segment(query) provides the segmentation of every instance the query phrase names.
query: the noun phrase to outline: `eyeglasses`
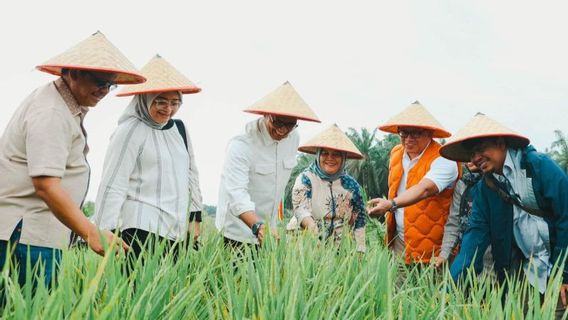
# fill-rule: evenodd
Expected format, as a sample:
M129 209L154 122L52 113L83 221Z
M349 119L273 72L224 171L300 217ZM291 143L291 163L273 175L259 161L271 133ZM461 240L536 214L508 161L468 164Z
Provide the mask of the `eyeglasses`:
M157 98L152 102L155 104L159 107L164 108L170 106L175 109L179 108L180 107L182 103L181 101L176 99L174 100L170 100L163 98Z
M323 150L320 152L320 156L326 158L324 157L336 158L340 158L342 157L342 153L338 151L333 151Z
M107 79L98 78L95 74L92 73L87 71L83 71L82 74L83 74L90 78L90 81L100 90L104 89L108 89L110 91L115 90L117 86L115 82Z
M410 137L414 139L418 138L424 135L426 131L427 130L421 129L402 129L398 131L399 136L403 139Z
M298 127L297 120L293 120L293 122L286 122L281 120L283 119L280 119L271 115L269 117L273 126L276 130L280 130L284 128L286 128L288 133L292 131L296 128Z

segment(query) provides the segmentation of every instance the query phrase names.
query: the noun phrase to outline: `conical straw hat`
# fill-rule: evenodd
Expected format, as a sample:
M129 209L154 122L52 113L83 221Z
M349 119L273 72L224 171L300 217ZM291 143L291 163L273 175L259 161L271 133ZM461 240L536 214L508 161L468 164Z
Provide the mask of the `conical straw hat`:
M321 122L317 116L300 96L289 82L286 82L250 107L243 111L256 114L266 115L268 114L286 116L308 121Z
M447 142L440 150L440 154L444 157L453 160L466 162L470 161L470 151L463 146L463 142L477 138L492 137L504 137L510 147L519 148L527 146L530 142L528 138L521 135L488 117L482 113L477 113L472 120L468 123L447 141Z
M298 148L299 151L312 154L316 154L318 148L327 148L347 153L347 158L356 159L362 159L363 155L343 131L340 130L338 126L334 124L327 129L320 133Z
M62 68L87 70L113 73L117 74L116 84L132 84L141 83L146 80L133 65L101 32L98 31L72 48L36 67L38 70L56 75L61 75Z
M176 91L180 91L184 94L198 93L202 90L181 73L163 58L159 55L156 55L141 69L141 73L147 78L147 82L137 85L124 87L116 96L126 96L144 93L155 93Z
M387 121L387 123L378 127L380 130L391 133L398 133L399 127L415 127L433 130L433 138L446 138L452 135L443 128L441 124L417 101L415 101L404 110Z

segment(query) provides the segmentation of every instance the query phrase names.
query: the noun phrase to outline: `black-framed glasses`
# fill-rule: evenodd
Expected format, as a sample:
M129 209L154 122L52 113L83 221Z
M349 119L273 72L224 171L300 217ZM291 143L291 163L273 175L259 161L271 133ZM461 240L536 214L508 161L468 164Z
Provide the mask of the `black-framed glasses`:
M271 115L269 117L273 126L276 130L282 130L280 129L286 128L288 132L290 132L294 130L294 129L298 127L297 121L296 119L292 120L294 121L286 122L279 118L278 118Z
M414 139L418 138L424 135L426 131L427 130L421 129L400 129L398 132L399 136L403 139L410 137Z
M111 91L117 88L117 86L115 82L110 80L97 77L96 75L88 71L83 71L82 74L86 75L90 80L97 88L101 90L103 89L107 89Z
M178 99L170 100L164 98L158 97L152 102L155 104L159 107L164 108L170 106L175 109L179 108L181 106L182 102L179 100Z

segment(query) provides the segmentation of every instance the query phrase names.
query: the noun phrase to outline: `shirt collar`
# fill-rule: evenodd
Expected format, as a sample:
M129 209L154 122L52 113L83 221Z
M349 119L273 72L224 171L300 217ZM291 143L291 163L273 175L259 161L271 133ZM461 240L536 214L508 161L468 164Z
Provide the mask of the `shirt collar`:
M261 116L256 123L257 129L264 145L270 145L275 144L279 141L274 140L270 135L267 128L265 118Z
M67 84L63 79L64 78L60 78L56 80L55 79L54 84L57 90L60 94L73 116L84 116L88 112L89 108L85 106L80 106Z
M520 155L517 150L513 149L507 149L506 156L503 166L503 176L510 180L510 181L514 180L516 170L520 169ZM494 172L494 176L499 177L499 175L495 173Z

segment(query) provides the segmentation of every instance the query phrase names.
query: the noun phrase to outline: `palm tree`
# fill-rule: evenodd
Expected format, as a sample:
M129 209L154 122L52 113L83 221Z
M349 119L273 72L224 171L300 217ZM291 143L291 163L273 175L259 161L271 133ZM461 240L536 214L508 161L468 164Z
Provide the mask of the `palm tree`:
M352 141L365 157L361 160L350 160L347 164L347 172L356 179L365 191L368 197L372 198L384 196L388 193L388 163L390 152L393 146L399 143L397 135L388 135L382 140L376 139L376 129L371 132L363 127L360 133L351 127L347 134Z
M288 210L292 210L292 190L296 180L297 176L307 168L315 159L313 155L302 153L298 153L297 158L297 165L293 169L289 180L287 184L285 189L284 202L284 208Z
M563 169L568 173L568 140L567 136L565 136L561 130L555 130L554 133L557 139L552 143L551 147L551 151L550 153L552 157L559 165Z

